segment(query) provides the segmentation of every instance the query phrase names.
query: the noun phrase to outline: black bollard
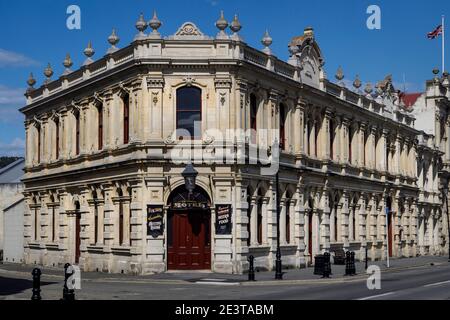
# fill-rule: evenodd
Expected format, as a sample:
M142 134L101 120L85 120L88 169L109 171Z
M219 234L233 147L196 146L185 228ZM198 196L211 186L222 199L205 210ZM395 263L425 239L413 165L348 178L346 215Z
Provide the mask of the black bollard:
M350 269L351 275L356 275L356 271L355 258L355 252L351 252L351 262Z
M63 296L62 300L67 301L74 301L75 299L75 294L73 289L69 289L67 285L67 282L70 276L74 273L68 274L67 270L71 265L68 263L67 262L64 266L64 272L65 276L63 292Z
M330 253L326 252L324 254L324 265L323 269L322 278L329 278L331 273L331 266L330 257Z
M345 276L351 275L351 260L350 251L347 251L345 254Z
M32 272L33 280L33 284L32 295L31 300L33 300L37 301L42 299L40 293L41 292L40 285L41 270L38 268L34 268Z
M366 244L365 251L365 269L367 272L368 266L368 248Z
M255 281L255 277L254 262L254 256L252 255L251 254L248 258L249 263L248 280L249 281Z

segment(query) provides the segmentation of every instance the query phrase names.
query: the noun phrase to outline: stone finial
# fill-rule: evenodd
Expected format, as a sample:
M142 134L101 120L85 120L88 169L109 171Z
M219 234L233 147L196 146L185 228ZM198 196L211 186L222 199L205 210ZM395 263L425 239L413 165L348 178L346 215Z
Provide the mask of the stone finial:
M272 38L269 34L268 30L266 30L266 31L261 41L261 42L264 46L263 50L262 51L269 55L273 54L272 53L271 49L269 48L272 43L273 43L273 39Z
M112 45L111 46L106 53L111 54L117 51L119 49L115 46L119 43L120 39L117 35L115 29L114 30L113 28L112 33L108 38L108 42Z
M339 66L337 71L335 75L335 78L339 81L341 82L344 78L344 75L343 70L341 66Z
M34 86L36 83L36 81L33 75L33 73L30 73L30 74L27 80L27 83L29 87L27 91L28 92L32 90L34 90Z
M72 72L70 68L73 66L73 63L69 53L68 53L65 58L63 62L63 66L65 67L65 71L64 71L63 75L67 75L71 73Z
M49 62L48 65L45 69L44 72L44 74L47 79L45 80L45 84L47 84L51 81L51 77L52 77L54 73L52 68Z
M364 90L365 92L368 96L372 94L373 90L372 84L370 83L371 82L367 83Z
M353 83L354 88L358 91L362 85L360 78L359 80L359 75L356 75L356 77Z
M230 30L234 33L238 33L241 29L242 27L238 19L238 15L236 13L234 17L234 18L230 26Z
M148 23L148 24L152 30L152 32L150 35L150 37L155 38L160 38L160 34L158 31L162 24L160 20L159 20L157 16L156 12L155 10L152 18Z
M217 20L215 24L218 29L219 29L219 33L217 34L216 38L228 38L227 34L226 34L225 30L228 26L228 23L224 17L224 13L222 9L220 18Z
M95 50L92 47L92 43L90 40L87 47L84 51L84 54L87 58L83 64L84 66L92 63L93 61L91 57L95 54Z
M242 29L242 24L241 26L239 19L238 21L238 16L239 15L235 14L234 18L231 24L230 25L230 29L233 33L232 35L232 39L237 40L242 40L239 34L238 34L241 29Z
M140 40L145 38L146 37L144 32L147 28L147 24L144 18L144 17L143 13L141 13L139 18L135 25L136 29L140 32L135 36L134 40Z

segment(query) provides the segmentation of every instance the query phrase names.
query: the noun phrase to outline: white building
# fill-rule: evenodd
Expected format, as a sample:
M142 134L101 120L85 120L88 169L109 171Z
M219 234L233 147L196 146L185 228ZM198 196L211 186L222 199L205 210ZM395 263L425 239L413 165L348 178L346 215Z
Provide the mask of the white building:
M24 221L25 203L23 193L24 186L21 181L24 172L23 172L25 161L24 159L20 159L1 169L0 170L0 250L3 254L3 261L18 263L23 262L24 245Z
M256 256L256 267L273 269L277 245L276 171L280 180L280 240L284 266L301 267L312 264L314 256L325 251L354 250L361 259L367 247L371 260L385 259L387 254L400 257L442 253L448 241L443 229L438 173L441 153L432 144L418 143L421 132L414 127L415 118L402 103L390 76L379 82L375 94L370 83L361 91L361 80L355 79L353 90L345 87L342 68L336 74L337 84L327 79L322 54L311 27L289 44L290 57L287 62L278 59L269 48L273 40L267 32L262 39L262 51L249 46L239 35L241 26L236 16L230 26L232 35L226 33L228 23L223 16L217 21L218 34L214 37L204 35L194 23L186 22L171 36L164 37L158 32L161 24L156 16L148 24L153 31L145 35L147 24L141 16L136 25L139 32L132 43L121 49L116 48L119 38L115 32L107 39L112 45L104 57L93 61L94 50L90 44L85 51L87 59L79 69L72 71L70 56L64 60L65 72L54 81L50 65L44 72L48 80L38 88L32 88L36 81L30 76L26 107L20 109L26 117L25 197L27 205L24 223L25 262L47 265L77 263L85 270L142 274L177 269L208 269L216 272L241 273L248 269L248 255ZM186 190L182 172L190 160L199 174L192 194ZM428 210L424 227L420 224L422 201ZM416 159L427 159L426 175ZM265 162L278 165L280 170L270 171ZM183 164L174 160L183 151ZM278 143L282 149L278 162Z

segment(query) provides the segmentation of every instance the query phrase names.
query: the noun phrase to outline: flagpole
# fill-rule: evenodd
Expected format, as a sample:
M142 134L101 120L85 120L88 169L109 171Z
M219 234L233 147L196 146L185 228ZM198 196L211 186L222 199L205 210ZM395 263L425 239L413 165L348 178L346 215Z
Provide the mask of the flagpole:
M445 17L446 16L442 15L442 73L446 72L445 71Z

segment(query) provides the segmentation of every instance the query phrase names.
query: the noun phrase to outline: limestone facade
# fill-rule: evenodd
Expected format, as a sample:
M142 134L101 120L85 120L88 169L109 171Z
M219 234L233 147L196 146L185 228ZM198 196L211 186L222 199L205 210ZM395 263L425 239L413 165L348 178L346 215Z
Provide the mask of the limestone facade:
M352 90L344 85L342 71L336 74L337 84L328 80L324 68L324 59L311 28L307 28L302 36L293 38L289 48L291 55L287 63L280 60L270 51L271 37L266 33L263 51L252 48L242 40L235 25L232 36L224 32L223 23L218 22L219 34L215 37L206 36L191 22L182 25L175 35L162 38L155 23L151 35L140 33L131 44L122 49L109 50L107 55L96 61L88 59L80 69L65 73L55 81L49 79L42 87L27 90L28 104L20 110L25 114L26 145L25 196L28 209L25 215L25 262L47 265L63 265L67 262L80 264L83 270L141 274L166 271L168 263L167 242L169 200L177 188L184 185L182 174L185 164L174 162L173 156L180 144L180 136L175 133L181 116L177 101L181 89L194 88L199 91L200 119L200 135L191 140L193 154L202 154L192 162L198 172L197 184L210 198L211 230L211 271L241 274L248 269L248 255L255 255L257 268L273 269L275 260L277 216L274 175L262 175L261 165L240 154L257 147L273 161L272 141L281 141L279 172L281 196L280 235L283 265L297 268L311 265L314 254L342 249L356 251L358 259L364 259L366 247L372 260L385 259L388 251L394 256L412 257L421 254L442 254L447 242L439 188L441 151L433 143L435 137L414 128L415 118L402 105L389 77L379 83L375 94L369 84L362 92L356 79ZM147 234L147 205L161 205L164 209L164 233L155 237ZM216 205L232 205L232 233L223 235L215 233ZM223 161L230 154L233 161ZM386 239L390 231L391 245Z

